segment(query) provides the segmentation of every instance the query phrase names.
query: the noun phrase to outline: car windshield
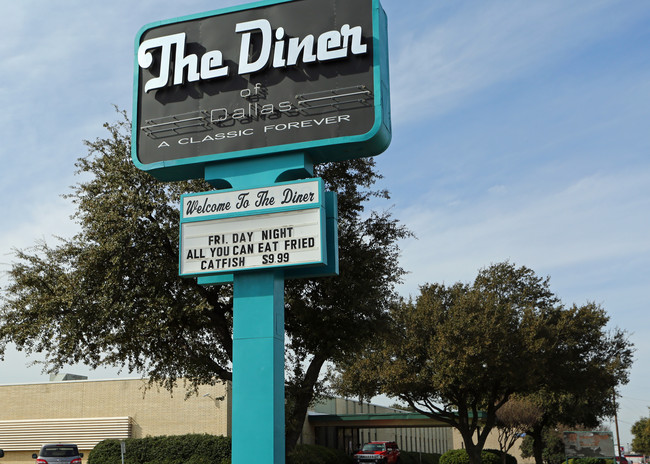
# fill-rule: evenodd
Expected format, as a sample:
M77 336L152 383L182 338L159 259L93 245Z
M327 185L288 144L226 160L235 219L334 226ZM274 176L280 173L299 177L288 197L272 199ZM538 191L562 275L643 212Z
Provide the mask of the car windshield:
M40 455L43 457L73 457L79 454L76 446L49 446L42 449Z
M385 444L370 443L366 443L363 447L362 451L372 452L379 451L384 451L385 449Z

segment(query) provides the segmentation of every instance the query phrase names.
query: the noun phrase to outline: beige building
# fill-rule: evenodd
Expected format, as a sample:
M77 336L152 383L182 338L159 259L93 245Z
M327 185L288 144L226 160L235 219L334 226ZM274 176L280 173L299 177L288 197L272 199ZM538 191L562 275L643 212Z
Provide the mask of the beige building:
M84 454L84 464L90 451L99 442L108 438L123 439L149 436L206 433L216 435L230 435L231 413L231 399L229 389L224 385L200 387L196 395L187 396L182 386L171 392L161 388L149 386L145 380L138 379L114 380L66 380L62 377L51 382L9 385L0 385L0 449L4 449L5 455L0 464L22 464L35 462L31 457L44 443L59 442L75 443ZM401 410L339 398L330 398L315 405L309 412L304 424L300 443L317 444L351 452L367 441L379 440L396 441L402 450L442 454L447 450L463 447L459 434L443 424L421 415L407 413ZM488 444L487 448L499 448L495 440ZM521 463L526 464L516 453L511 451Z
M125 439L149 436L194 433L206 433L218 435L228 435L231 415L226 388L222 386L201 388L198 395L185 398L185 389L179 388L172 392L154 387L147 389L147 382L139 379L129 380L61 381L0 386L0 448L6 452L1 464L33 463L32 454L38 451L43 443L60 442L76 443L85 455L99 442L107 438Z
M452 429L437 421L401 410L340 398L330 398L315 405L309 413L302 430L301 442L341 449L350 453L360 448L362 444L371 441L395 441L401 450L441 454L453 448Z

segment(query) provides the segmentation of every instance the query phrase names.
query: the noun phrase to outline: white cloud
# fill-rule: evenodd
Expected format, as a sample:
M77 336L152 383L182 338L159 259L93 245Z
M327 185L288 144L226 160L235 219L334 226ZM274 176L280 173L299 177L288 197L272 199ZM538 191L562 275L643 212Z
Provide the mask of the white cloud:
M38 200L32 199L23 205L25 209L19 214L14 214L6 220L7 227L3 227L0 231L0 288L5 286L7 281L5 272L9 270L11 264L15 259L13 250L30 248L40 240L45 240L49 245L54 246L57 240L54 236L66 238L72 237L78 230L78 225L69 218L74 212L73 204L59 196L50 194L42 196Z
M486 195L475 200L433 205L418 204L396 213L397 217L408 218L407 223L419 238L403 243L403 266L412 273L404 287L406 293L416 293L417 286L426 282L440 281L471 280L478 268L507 259L537 269L556 269L580 265L588 267L597 263L650 253L650 215L640 213L650 211L650 170L613 172L586 177L563 187L543 194L526 191L526 179L507 188L513 192L496 195Z
M436 16L437 10L430 11L427 17L419 19L418 26L391 36L393 46L391 50L391 84L393 119L396 124L409 122L423 116L436 116L455 108L478 92L495 84L512 81L552 63L560 63L585 44L597 40L601 40L611 32L624 28L632 21L637 20L636 9L628 4L622 9L620 2L604 1L572 3L557 1L513 3L509 2L460 2L451 15Z

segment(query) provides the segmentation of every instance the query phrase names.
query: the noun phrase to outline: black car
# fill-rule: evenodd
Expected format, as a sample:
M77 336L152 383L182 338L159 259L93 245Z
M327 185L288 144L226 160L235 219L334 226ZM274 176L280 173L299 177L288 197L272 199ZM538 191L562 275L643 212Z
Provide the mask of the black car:
M83 453L79 453L77 445L73 444L60 444L47 444L43 445L38 456L36 453L32 455L32 459L36 459L36 464L81 464L81 458L83 457Z

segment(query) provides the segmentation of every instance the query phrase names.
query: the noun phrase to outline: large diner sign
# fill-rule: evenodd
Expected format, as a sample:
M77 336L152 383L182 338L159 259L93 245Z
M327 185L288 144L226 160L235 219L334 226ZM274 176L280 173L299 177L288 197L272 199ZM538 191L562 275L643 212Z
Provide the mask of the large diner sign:
M233 284L232 338L232 463L243 464L250 461L250 433L267 452L258 459L259 463L284 463L285 452L284 337L284 284L287 279L339 275L336 192L325 192L323 179L313 177L315 164L378 155L386 149L391 139L386 16L378 0L263 0L256 3L152 23L140 29L135 40L133 121L131 143L132 159L137 167L164 181L202 178L219 190L182 195L179 242L179 275L196 279L199 285Z
M386 24L385 15L377 0L274 0L149 24L137 34L135 46L134 119L132 132L132 152L135 165L164 180L203 177L205 165L213 162L270 155L283 152L304 152L316 163L380 154L390 142Z

